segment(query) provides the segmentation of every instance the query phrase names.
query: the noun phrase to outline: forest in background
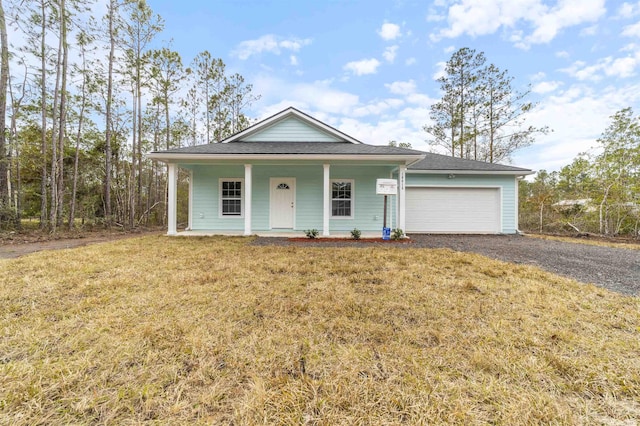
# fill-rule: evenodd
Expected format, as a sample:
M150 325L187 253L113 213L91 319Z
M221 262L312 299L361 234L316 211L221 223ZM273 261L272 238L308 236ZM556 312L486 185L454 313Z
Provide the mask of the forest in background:
M248 126L251 122L244 112L259 98L241 75L228 73L223 60L206 51L201 52L187 64L170 43L157 43L164 26L162 17L155 13L144 0L109 0L105 11L100 11L93 0L0 0L0 22L2 65L0 72L0 127L6 130L0 137L0 225L20 229L23 218L37 218L42 229L54 232L61 227L70 228L87 222L131 228L142 225L164 224L166 220L166 166L148 160L145 155L151 151L218 141ZM180 174L179 185L185 187L187 176ZM181 213L185 214L186 202L181 202Z

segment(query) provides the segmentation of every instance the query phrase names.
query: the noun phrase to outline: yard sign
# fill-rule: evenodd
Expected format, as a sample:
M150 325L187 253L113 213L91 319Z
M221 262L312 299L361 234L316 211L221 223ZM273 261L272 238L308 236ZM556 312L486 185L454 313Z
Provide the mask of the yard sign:
M383 225L383 234L382 232L383 239L388 240L390 235L390 228L387 227L387 195L397 195L397 180L393 179L376 179L376 194L380 195L384 195L384 202Z
M376 194L381 195L397 195L397 179L376 179Z

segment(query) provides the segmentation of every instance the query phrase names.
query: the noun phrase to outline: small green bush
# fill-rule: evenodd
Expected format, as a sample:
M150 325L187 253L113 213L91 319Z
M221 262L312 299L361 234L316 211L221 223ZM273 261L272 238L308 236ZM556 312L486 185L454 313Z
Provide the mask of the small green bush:
M319 231L316 229L308 229L310 230L305 230L304 232L307 238L314 239L318 237L319 235Z
M351 235L352 239L359 240L361 237L361 232L359 229L355 228L351 231Z
M395 228L392 230L391 237L394 240L398 240L403 238L404 237L404 233L402 229L398 228Z

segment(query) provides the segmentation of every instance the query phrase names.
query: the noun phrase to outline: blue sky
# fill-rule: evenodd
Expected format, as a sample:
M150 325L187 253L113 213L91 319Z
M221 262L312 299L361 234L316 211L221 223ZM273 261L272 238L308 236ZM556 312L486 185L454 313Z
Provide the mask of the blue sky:
M540 136L534 146L517 152L513 157L514 164L535 169L556 170L571 162L576 154L590 149L609 122L609 116L619 109L630 106L640 113L640 1L570 0L436 0L432 1L392 0L305 1L265 0L148 0L149 5L165 19L165 31L159 36L181 54L186 65L200 51L206 50L223 59L230 71L241 73L262 97L248 113L252 117L263 118L292 105L367 143L385 144L392 139L411 143L415 149L430 150L422 127L429 122L429 106L441 96L436 80L454 49L468 47L484 52L489 62L509 71L515 87L522 90L531 85L530 100L538 102L538 107L528 115L528 123L539 126L549 125L554 131L546 136Z

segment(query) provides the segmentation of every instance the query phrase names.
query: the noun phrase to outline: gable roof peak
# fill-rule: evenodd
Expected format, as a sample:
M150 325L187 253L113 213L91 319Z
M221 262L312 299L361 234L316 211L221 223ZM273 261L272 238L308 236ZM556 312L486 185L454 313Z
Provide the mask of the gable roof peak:
M362 144L362 142L321 121L303 112L292 106L289 107L252 125L245 129L219 142L226 143L243 141L246 138L270 127L288 118L294 117L301 121L307 125L333 137L341 141L356 144Z

